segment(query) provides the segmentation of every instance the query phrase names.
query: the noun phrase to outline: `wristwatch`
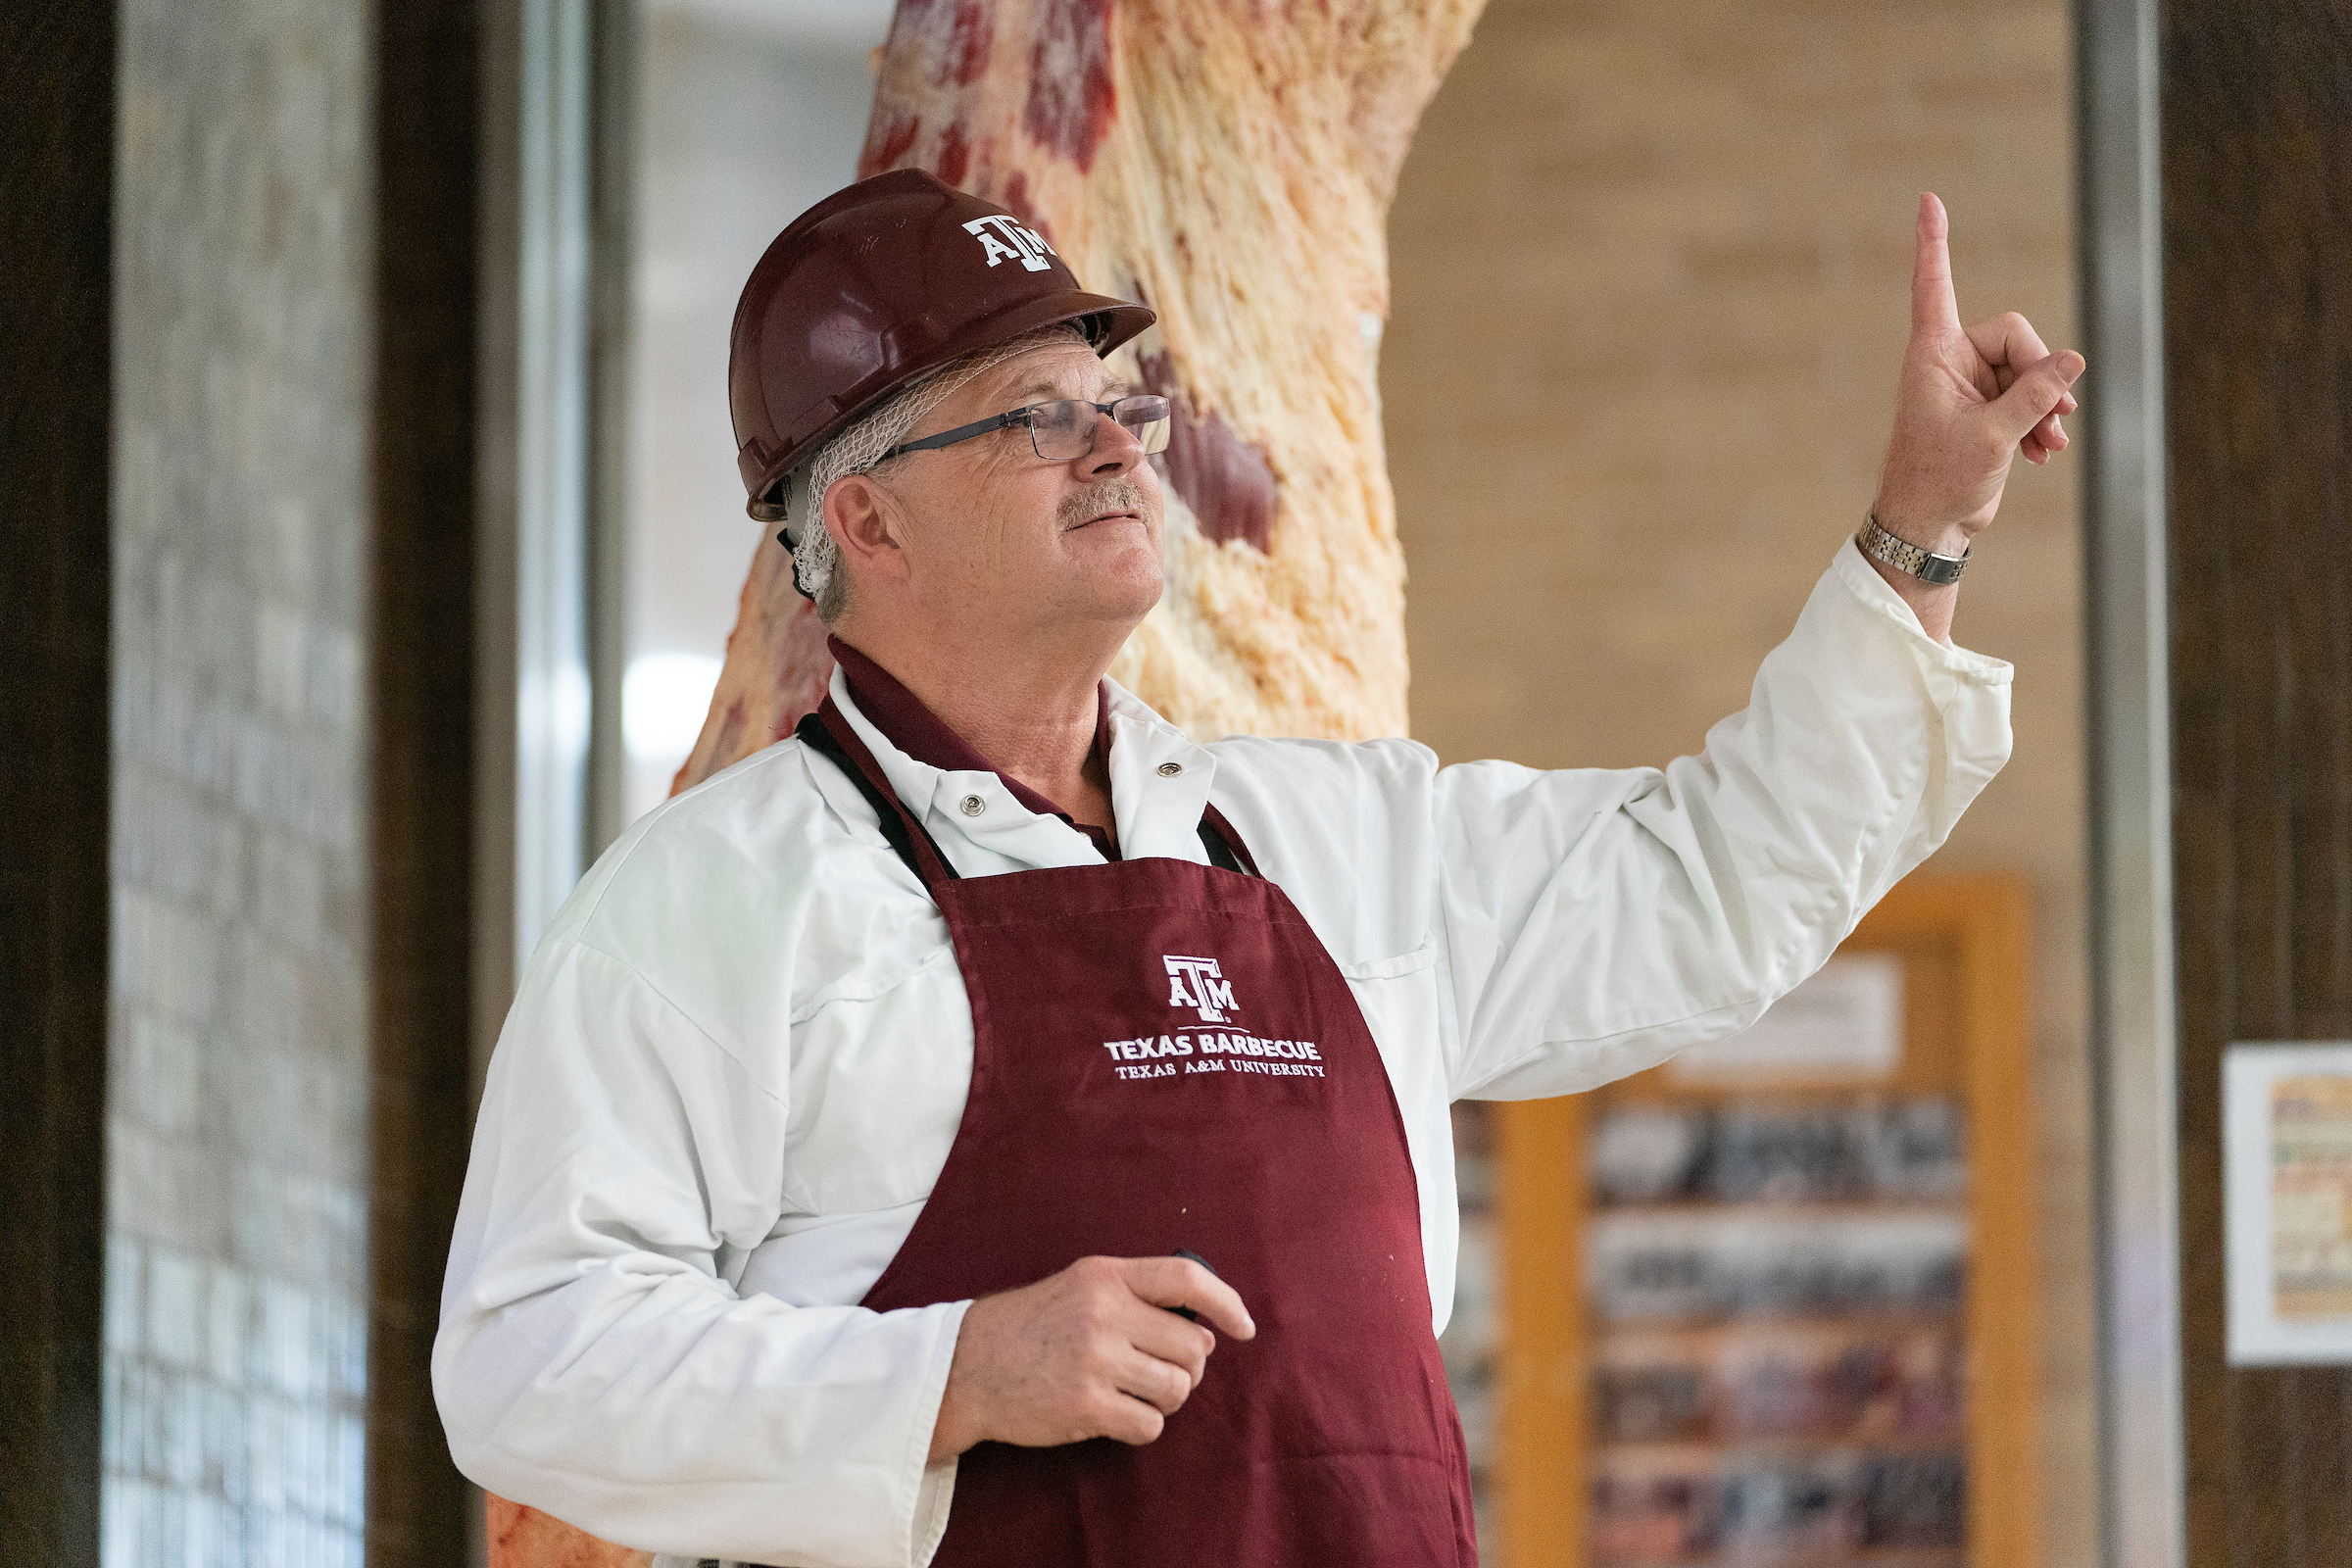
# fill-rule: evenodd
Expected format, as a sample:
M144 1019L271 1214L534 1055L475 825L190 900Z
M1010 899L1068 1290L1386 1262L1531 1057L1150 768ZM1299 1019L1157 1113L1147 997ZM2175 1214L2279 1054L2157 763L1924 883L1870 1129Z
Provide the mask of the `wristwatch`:
M1866 526L1857 536L1857 544L1870 557L1932 585L1948 585L1957 582L1973 553L1973 544L1958 558L1934 553L1892 534L1880 524L1873 511L1866 514Z

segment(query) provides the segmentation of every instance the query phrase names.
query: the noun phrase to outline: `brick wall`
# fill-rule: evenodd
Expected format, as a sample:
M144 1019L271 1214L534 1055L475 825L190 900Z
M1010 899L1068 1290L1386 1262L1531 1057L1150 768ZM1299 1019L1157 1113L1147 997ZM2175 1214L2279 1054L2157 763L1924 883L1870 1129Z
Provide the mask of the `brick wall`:
M369 187L368 10L281 0L130 0L122 9L116 270L114 966L110 1054L103 1553L109 1565L239 1563L325 1568L359 1561L364 1429L367 1139L365 660Z
M2023 309L2053 344L2071 341L2074 301L2068 10L2056 0L1884 8L1787 0L1602 4L1494 0L1416 136L1391 221L1393 308L1382 371L1393 481L1406 553L1414 731L1448 760L1499 755L1537 765L1655 763L1699 746L1706 725L1743 703L1750 676L1872 495L1906 324L1912 203L1923 186L1946 198L1964 318ZM2016 868L2034 879L2037 924L2045 1563L2086 1564L2095 1558L2091 1429L2077 466L2063 459L2049 472L2020 468L1964 591L1957 639L2015 662L2016 756L1935 863Z

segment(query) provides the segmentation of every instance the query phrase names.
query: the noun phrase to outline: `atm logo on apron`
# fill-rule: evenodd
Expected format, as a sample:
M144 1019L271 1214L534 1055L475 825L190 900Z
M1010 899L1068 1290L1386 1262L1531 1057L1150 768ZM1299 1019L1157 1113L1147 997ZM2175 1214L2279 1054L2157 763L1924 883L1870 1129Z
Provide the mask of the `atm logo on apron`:
M1163 963L1170 982L1169 1005L1173 1008L1188 1007L1196 1009L1202 1023L1214 1024L1226 1022L1228 1011L1239 1011L1230 982L1222 978L1218 960L1212 957L1163 956Z
M1222 1029L1141 1037L1102 1043L1120 1080L1139 1080L1206 1073L1325 1078L1324 1059L1315 1042L1260 1038L1246 1031ZM1231 982L1223 977L1217 958L1169 955L1162 957L1169 984L1169 1007L1194 1010L1204 1024L1221 1024L1239 1009Z

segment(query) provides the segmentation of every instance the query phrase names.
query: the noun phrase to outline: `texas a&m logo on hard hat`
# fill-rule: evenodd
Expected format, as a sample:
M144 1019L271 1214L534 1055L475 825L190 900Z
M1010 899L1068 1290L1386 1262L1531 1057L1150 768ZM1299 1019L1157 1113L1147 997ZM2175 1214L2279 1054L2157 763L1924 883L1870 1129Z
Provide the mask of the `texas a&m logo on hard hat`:
M999 214L967 221L960 226L979 240L989 268L994 269L1003 261L1015 260L1030 271L1048 270L1050 265L1045 257L1059 255L1039 233L1007 215Z
M1195 1008L1203 1023L1224 1023L1229 1013L1238 1011L1231 983L1222 977L1218 960L1212 957L1162 956L1170 986L1169 1006Z

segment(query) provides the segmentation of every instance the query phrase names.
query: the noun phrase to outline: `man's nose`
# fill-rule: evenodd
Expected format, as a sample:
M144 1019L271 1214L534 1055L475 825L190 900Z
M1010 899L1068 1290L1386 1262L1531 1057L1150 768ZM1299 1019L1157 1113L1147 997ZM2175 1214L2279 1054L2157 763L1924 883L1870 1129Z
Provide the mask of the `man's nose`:
M1143 461L1146 455L1135 433L1106 414L1098 411L1092 447L1078 462L1081 471L1089 478L1108 477L1131 470Z

